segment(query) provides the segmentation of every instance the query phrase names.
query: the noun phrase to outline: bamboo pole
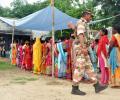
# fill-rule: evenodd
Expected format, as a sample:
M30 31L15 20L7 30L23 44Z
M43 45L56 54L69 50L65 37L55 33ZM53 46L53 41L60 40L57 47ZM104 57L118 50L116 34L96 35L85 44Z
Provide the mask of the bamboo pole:
M15 31L15 21L13 21L13 26L12 37L12 44L13 44Z
M54 32L55 34L54 26L54 22L55 24L54 19L54 0L51 0L52 13L52 78L54 78Z

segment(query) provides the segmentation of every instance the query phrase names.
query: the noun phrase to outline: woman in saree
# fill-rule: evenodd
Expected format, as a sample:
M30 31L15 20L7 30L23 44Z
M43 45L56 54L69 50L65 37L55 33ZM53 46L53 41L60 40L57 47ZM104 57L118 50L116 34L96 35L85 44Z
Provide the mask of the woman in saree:
M42 57L42 46L40 40L40 38L36 38L36 41L33 45L33 63L34 67L33 72L35 74L40 74L41 70L40 65L41 65Z
M110 70L111 68L110 75L111 75L110 79L111 87L114 87L112 88L116 87L120 87L120 25L114 25L112 31L113 31L113 35L111 40L110 43L109 51L110 61Z
M30 43L28 42L26 42L25 55L25 69L28 70L32 70L32 50L30 46Z
M26 43L24 43L24 45L22 47L22 54L23 56L22 60L22 64L21 69L25 69L25 53Z
M40 65L41 69L41 74L45 74L44 75L46 74L46 70L45 61L47 49L46 46L46 41L44 40L42 40L42 60Z
M97 73L97 67L98 63L97 54L97 47L99 40L97 39L95 39L91 44L89 47L89 53L92 65L95 73Z
M57 42L55 42L55 44L54 48L56 48L54 50L55 54L54 52L55 58L55 66L54 64L55 68L55 73L54 71L55 77L58 77L58 53L57 46Z
M17 48L15 43L13 44L11 44L11 63L12 65L16 65L17 61L16 63L17 53Z
M66 78L66 74L67 64L67 54L66 50L65 46L66 48L64 41L63 43L64 39L65 38L61 38L61 40L58 44L57 42L57 48L59 53L58 56L58 77L61 78Z
M46 75L51 76L52 74L52 38L50 37L48 37L46 41L47 41L47 42L46 46L47 50L46 56L47 54L46 59L45 61L47 62L45 62L46 70Z
M67 63L66 76L67 79L72 80L72 61L71 58L72 60L71 55L72 50L71 52L72 48L72 40L69 38L68 37L66 41L65 41L67 53L68 53L67 56Z
M17 66L20 67L22 66L23 54L22 41L21 41L18 46L17 55Z
M104 85L105 85L109 83L109 75L108 60L108 51L107 47L109 43L108 36L107 37L108 33L107 29L104 28L100 30L101 37L98 44L97 54L98 58L98 62L101 72L101 76L100 83Z

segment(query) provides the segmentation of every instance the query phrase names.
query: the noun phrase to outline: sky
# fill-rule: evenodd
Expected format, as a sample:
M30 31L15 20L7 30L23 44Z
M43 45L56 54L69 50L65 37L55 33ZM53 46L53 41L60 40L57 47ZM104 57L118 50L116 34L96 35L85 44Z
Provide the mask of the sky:
M10 3L14 0L0 0L0 5L2 5L4 7L10 7ZM40 0L27 0L29 4L30 3L33 3L38 1Z

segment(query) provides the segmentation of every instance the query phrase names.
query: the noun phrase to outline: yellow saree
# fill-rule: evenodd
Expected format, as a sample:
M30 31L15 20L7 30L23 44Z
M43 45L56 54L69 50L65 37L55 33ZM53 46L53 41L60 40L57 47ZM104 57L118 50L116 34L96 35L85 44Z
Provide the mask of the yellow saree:
M36 74L40 74L41 70L40 66L42 59L42 53L41 48L42 50L42 45L39 38L36 38L36 41L33 46L33 61L34 67L33 72Z
M115 34L114 36L116 40L117 43L115 45L117 44L119 46L117 47L113 47L116 48L116 56L117 66L114 70L113 72L115 73L112 73L111 74L110 83L111 86L114 87L120 87L120 41L119 43L120 39L120 34ZM111 68L111 72L112 72L112 70ZM114 59L114 58L113 57L113 59ZM112 65L111 67L112 68Z

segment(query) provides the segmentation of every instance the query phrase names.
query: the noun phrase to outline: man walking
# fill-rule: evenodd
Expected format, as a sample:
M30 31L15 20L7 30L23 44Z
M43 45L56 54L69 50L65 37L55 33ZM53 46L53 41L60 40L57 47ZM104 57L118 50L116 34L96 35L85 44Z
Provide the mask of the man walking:
M79 84L80 82L83 78L84 77L96 83L93 85L95 89L95 92L98 93L103 90L107 88L107 86L104 86L100 85L93 70L92 71L92 66L88 52L88 43L89 27L87 23L89 23L92 19L92 13L90 11L86 11L82 13L82 18L77 22L76 29L76 38L73 43L72 56L73 56L72 58L74 59L72 59L74 71L73 72L73 82L72 89L71 93L75 95L86 95L86 93L80 90L79 89Z

